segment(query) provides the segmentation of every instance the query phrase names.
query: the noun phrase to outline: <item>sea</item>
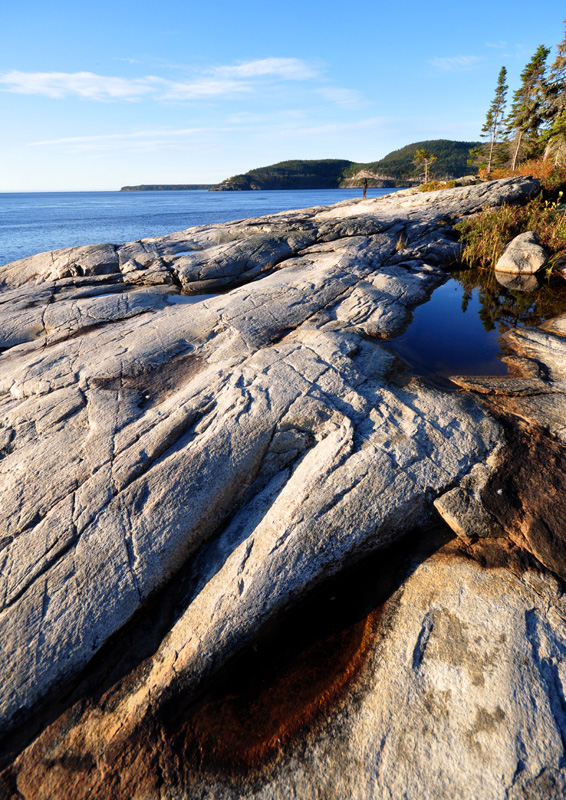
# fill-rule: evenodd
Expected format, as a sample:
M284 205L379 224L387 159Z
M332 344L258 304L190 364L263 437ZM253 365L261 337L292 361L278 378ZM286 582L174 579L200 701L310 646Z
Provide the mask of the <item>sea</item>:
M0 193L0 265L46 251L79 245L103 243L119 243L166 234L194 226L230 221L300 208L333 204L347 199L361 196L361 189L323 189L319 190L288 190L221 192L202 190L127 192L114 191L88 192ZM367 197L377 197L395 191L390 189L369 189Z

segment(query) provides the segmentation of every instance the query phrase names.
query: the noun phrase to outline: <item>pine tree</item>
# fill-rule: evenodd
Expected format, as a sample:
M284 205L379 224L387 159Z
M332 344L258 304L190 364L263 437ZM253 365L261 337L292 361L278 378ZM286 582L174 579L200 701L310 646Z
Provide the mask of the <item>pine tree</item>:
M555 159L555 164L563 159L566 149L566 33L563 40L557 47L557 55L550 69L545 89L545 100L543 113L545 121L549 127L543 135L542 140L546 146L544 154L545 161L551 154Z
M545 97L546 101L545 108L545 117L551 121L556 117L560 115L566 106L566 33L562 41L557 47L557 55L550 69L548 77Z
M502 67L499 74L494 98L490 106L486 116L486 120L482 129L481 136L485 138L489 137L489 141L481 148L482 154L486 160L486 168L488 173L491 172L495 152L501 132L503 128L505 114L506 96L508 87L506 83L507 71L505 67Z
M511 155L511 170L515 169L521 152L525 149L528 155L532 155L538 144L540 128L543 121L543 107L545 96L545 80L546 60L550 52L550 48L540 45L530 61L521 74L521 86L514 94L512 107L506 122L508 134L514 136Z
M429 173L429 168L438 158L424 148L416 150L414 155L413 162L419 167L423 164L425 169L424 180L424 184L428 183Z
M551 126L542 138L546 145L544 156L544 160L553 157L555 167L566 162L566 106L554 119Z

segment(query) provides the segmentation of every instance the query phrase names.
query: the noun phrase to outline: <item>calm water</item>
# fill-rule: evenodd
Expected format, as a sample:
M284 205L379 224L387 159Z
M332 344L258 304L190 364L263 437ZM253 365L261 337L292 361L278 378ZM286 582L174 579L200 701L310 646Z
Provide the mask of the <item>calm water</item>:
M0 265L41 252L65 247L106 242L117 243L166 234L193 226L228 221L318 205L327 205L361 195L361 189L295 190L228 192L190 191L29 193L0 193ZM367 196L374 197L389 193L391 189L370 189Z
M493 270L466 270L455 273L442 285L434 291L429 301L417 307L413 313L413 320L402 335L390 341L390 347L410 364L414 373L429 378L443 386L453 386L447 378L451 375L502 375L507 373L507 365L500 359L507 354L501 335L512 328L536 326L566 311L566 282L560 278L539 283L533 278L528 291L513 289L499 283Z

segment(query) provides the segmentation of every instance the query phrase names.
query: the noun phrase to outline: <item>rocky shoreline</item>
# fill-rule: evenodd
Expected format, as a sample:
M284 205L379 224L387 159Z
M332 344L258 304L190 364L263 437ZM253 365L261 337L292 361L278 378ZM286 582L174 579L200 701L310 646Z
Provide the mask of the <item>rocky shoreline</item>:
M513 178L424 194L408 192L193 229L139 242L74 248L43 254L0 268L0 441L2 494L0 652L3 757L0 796L8 798L286 798L291 797L560 798L566 790L566 706L564 699L566 632L565 450L566 317L508 334L510 375L500 379L454 378L463 391L446 392L412 375L385 342L399 333L460 256L452 226L460 217L531 196L539 185L532 179Z

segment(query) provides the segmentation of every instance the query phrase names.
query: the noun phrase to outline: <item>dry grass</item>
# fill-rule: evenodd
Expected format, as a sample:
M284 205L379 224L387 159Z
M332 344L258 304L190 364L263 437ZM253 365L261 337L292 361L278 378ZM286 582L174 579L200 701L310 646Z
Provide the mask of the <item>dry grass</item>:
M479 177L484 180L492 180L515 176L528 177L533 177L539 180L541 185L545 199L556 199L555 197L558 192L566 188L566 167L556 167L551 160L544 161L540 159L527 161L518 166L515 170L503 169L497 169L488 174L485 170L480 170Z
M502 254L509 241L520 233L531 230L536 233L540 242L547 250L551 256L549 263L550 270L558 257L566 253L566 208L559 204L561 194L555 202L544 200L542 194L523 206L512 206L504 204L501 208L486 210L472 218L461 221L455 226L464 245L463 261L469 265L484 268L493 267Z
M399 252L402 250L406 249L408 242L408 237L404 233L400 233L395 246L395 252Z
M439 181L434 180L427 183L421 184L418 188L418 192L429 192L436 191L442 189L455 188L457 184L455 180Z

